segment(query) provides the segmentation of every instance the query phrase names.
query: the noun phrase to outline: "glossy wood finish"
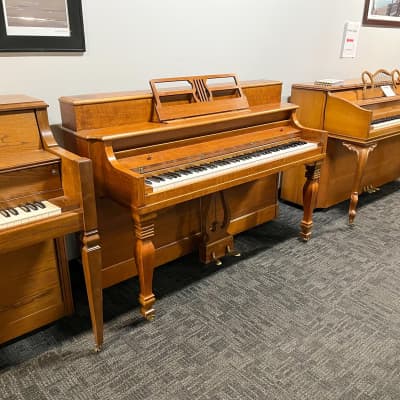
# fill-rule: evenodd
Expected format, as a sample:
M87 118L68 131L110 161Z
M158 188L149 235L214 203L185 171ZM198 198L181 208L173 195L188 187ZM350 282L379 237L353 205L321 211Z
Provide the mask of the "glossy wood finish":
M191 118L180 118L189 110L186 102L182 106L181 91L173 89L166 96L170 98L167 106L161 101L158 108L168 107L168 112L157 110L162 119L167 114L167 122L160 122L154 111L156 103L150 93L142 92L76 96L60 98L64 144L70 149L93 160L101 242L104 251L103 266L103 288L135 275L139 274L141 312L146 319L153 319L155 299L152 288L152 278L155 267L195 250L199 250L201 260L218 262L225 254L234 255L233 238L235 234L275 218L277 214L277 180L280 172L294 165L309 164L313 171L324 157L327 135L320 131L303 128L295 117L296 105L280 103L281 83L272 81L255 81L241 84L241 90L250 105L245 110L241 99L237 110L223 112L217 107L204 115L203 108L190 107ZM211 175L195 182L156 192L143 182L146 176L219 159L249 151L253 147L271 146L301 139L319 144L315 149L267 163L215 176ZM303 237L307 239L311 233L313 204L318 177L313 173L306 190L306 209L302 223ZM237 94L224 88L219 94L218 102L234 98ZM178 110L176 119L171 119L171 110Z
M371 124L375 120L382 118L400 115L400 93L398 84L394 89L397 96L385 97L379 86L364 83L360 80L345 81L342 85L328 87L311 84L293 84L291 100L300 106L297 115L302 124L315 128L328 130L327 157L321 168L320 186L316 203L316 208L326 208L350 198L349 215L349 223L353 222L355 217L358 195L368 188L379 186L400 177L400 165L398 157L400 146L400 124L381 128L372 128ZM286 172L283 177L281 195L282 199L297 204L302 204L303 168L297 168Z
M28 202L40 200L48 200L61 208L61 214L7 228L0 229L0 281L4 288L0 295L0 343L16 337L71 313L73 309L67 259L65 250L64 235L75 232L82 232L82 258L97 350L102 346L103 338L101 274L101 262L91 164L90 160L82 158L63 149L58 146L48 125L47 112L47 105L42 101L24 96L0 96L0 208L12 207Z

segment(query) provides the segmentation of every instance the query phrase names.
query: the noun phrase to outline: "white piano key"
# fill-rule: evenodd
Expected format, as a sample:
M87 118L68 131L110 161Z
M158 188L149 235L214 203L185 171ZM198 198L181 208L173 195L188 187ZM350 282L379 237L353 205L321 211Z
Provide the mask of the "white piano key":
M249 167L251 165L258 165L268 161L272 161L286 156L287 155L293 155L314 149L319 146L315 143L305 143L292 147L286 148L281 150L255 156L248 159L238 160L234 160L227 165L217 165L216 168L208 168L202 171L195 171L191 174L172 178L167 178L163 181L159 182L152 182L151 186L154 192L171 189L198 181L205 177L219 176L227 172L231 172ZM252 156L250 152L248 156Z
M21 207L12 207L18 211L18 215L14 215L10 213L10 217L6 217L0 214L0 229L8 228L35 221L36 220L47 218L56 215L61 214L61 208L55 205L48 201L41 201L45 206L45 208L38 207L37 210L30 210L29 212L25 212Z
M390 126L396 125L400 125L400 118L396 118L398 119L394 119L386 121L374 123L371 124L372 129L377 129Z

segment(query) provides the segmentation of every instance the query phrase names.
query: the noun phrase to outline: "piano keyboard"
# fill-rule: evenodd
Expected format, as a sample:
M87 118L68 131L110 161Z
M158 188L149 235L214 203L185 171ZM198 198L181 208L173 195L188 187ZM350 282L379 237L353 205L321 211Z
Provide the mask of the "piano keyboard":
M19 206L11 208L4 208L0 209L0 229L8 228L41 219L56 215L61 214L61 208L56 206L48 201L34 201L34 202L23 204Z
M296 141L284 144L264 149L259 150L249 153L211 162L185 168L174 171L146 177L145 183L153 188L153 192L170 189L195 182L200 180L208 175L215 176L253 166L278 159L288 155L292 155L315 149L319 146L315 143L310 143L303 141Z
M388 117L375 120L371 125L372 129L382 128L384 127L391 126L395 125L400 124L400 116L397 115L397 116Z

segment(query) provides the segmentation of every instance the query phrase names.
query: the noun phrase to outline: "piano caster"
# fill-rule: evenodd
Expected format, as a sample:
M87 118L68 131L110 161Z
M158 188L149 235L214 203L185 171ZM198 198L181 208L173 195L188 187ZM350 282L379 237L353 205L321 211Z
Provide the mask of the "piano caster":
M153 309L146 311L143 313L142 314L144 318L148 321L153 321L155 318L155 310Z
M231 249L229 245L226 248L226 254L227 256L240 257L241 255L241 253L237 251Z
M216 257L215 252L212 252L211 256L212 260L215 264L216 266L220 266L222 265L222 261Z

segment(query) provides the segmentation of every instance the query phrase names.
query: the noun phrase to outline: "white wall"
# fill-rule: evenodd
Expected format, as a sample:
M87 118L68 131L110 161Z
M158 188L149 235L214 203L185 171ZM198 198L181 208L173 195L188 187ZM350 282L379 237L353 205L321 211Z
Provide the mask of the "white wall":
M58 96L65 95L122 90L148 89L148 79L159 77L213 73L236 72L241 80L265 78L284 81L284 96L289 95L291 83L329 77L346 78L358 77L363 69L374 70L383 67L389 69L400 67L400 29L361 27L357 59L340 59L339 54L345 20L361 21L364 7L364 0L184 0L162 0L156 1L140 0L83 0L84 21L87 50L84 54L0 54L1 93L23 93L44 99L50 104L50 123L59 123Z

